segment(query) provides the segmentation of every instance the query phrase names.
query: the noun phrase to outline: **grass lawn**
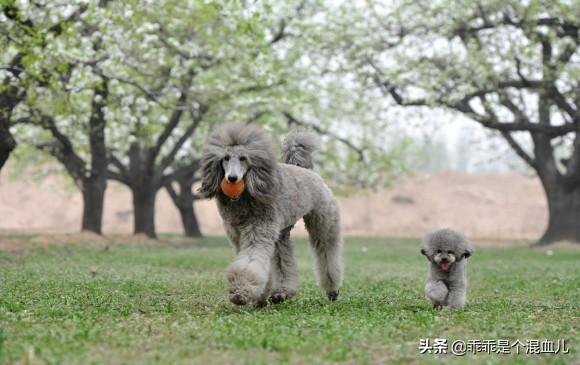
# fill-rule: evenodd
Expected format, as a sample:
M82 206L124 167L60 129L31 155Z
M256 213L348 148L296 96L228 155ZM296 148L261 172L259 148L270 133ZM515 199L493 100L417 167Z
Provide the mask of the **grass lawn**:
M289 302L260 309L233 306L228 302L223 271L233 254L224 238L210 238L190 245L172 246L114 245L107 249L97 245L63 245L0 253L0 363L101 364L155 363L246 364L306 364L329 363L368 364L397 363L438 363L444 361L463 363L580 363L580 249L555 247L551 256L546 251L523 248L480 248L469 261L469 304L463 311L433 310L424 298L423 288L427 262L419 253L417 240L388 239L380 240L347 240L345 250L346 270L345 283L337 303L330 303L314 283L309 249L305 240L296 240L302 287L298 296ZM571 352L565 355L451 355L419 354L419 343L421 338L457 340L508 340L564 339Z

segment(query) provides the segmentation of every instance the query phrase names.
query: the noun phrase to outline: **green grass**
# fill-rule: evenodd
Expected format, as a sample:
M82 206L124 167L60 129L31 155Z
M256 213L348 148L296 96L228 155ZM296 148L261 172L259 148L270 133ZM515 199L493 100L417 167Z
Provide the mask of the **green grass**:
M223 271L233 254L224 238L211 238L187 247L138 246L82 247L75 245L33 249L0 254L0 363L102 364L149 363L251 364L384 363L436 363L449 360L460 363L579 363L580 250L556 247L552 256L546 255L546 250L532 250L525 248L480 248L469 262L469 304L463 311L433 310L422 295L427 262L418 252L418 240L347 240L345 253L346 265L345 283L338 302L330 303L315 285L307 243L301 239L296 242L301 279L299 296L289 302L261 309L233 306L227 300ZM473 355L464 356L420 354L418 349L420 338L445 338L449 340L544 339L566 339L570 354L545 356Z

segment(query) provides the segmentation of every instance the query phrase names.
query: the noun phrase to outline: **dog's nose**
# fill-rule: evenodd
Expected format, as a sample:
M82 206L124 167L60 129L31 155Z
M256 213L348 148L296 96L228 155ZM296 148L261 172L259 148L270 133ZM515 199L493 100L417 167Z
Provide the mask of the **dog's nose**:
M228 175L227 180L228 178L228 181L232 183L237 181L238 178L237 175Z
M445 257L443 257L442 259L441 257L441 262L444 263L450 262L449 261L449 259Z

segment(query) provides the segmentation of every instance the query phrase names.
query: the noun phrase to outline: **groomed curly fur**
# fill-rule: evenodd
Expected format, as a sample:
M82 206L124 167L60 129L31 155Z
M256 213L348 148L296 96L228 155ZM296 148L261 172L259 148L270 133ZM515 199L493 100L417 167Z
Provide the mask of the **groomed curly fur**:
M321 177L308 168L312 166L311 154L316 145L316 138L303 131L291 134L283 146L283 160L303 167L277 162L269 138L261 129L253 125L229 124L217 130L209 137L202 156L202 182L200 193L209 198L215 198L228 236L236 250L236 257L227 270L230 298L233 303L240 305L248 304L265 305L268 301L277 303L294 296L298 288L298 270L293 254L290 232L296 222L303 217L308 232L315 257L315 265L318 282L332 301L337 299L342 280L342 242L339 210L334 196ZM223 179L236 183L244 180L246 188L239 198L232 199L223 194L219 185Z
M229 146L243 146L252 159L252 169L249 169L244 179L249 193L255 199L265 202L270 201L273 197L274 189L277 185L275 170L277 166L276 159L270 141L264 132L260 129L239 124L227 124L210 135L204 149L201 162L202 170L202 184L199 192L207 198L212 198L221 194L220 182L224 177L224 171L221 165Z
M282 159L284 163L295 165L305 168L312 169L314 165L312 157L312 153L316 151L319 147L320 142L317 136L305 130L294 129L287 137L284 141L282 147Z
M467 288L467 258L473 254L474 250L472 245L465 237L462 233L449 229L441 229L428 233L425 237L421 245L421 253L426 256L429 261L429 266L425 291L426 296L435 307L446 306L453 308L459 308L464 306L466 302Z

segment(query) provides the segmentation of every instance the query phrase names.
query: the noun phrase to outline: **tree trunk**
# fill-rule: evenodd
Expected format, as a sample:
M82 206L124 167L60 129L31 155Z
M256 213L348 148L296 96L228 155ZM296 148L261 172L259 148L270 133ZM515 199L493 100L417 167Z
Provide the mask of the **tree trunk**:
M547 186L544 184L546 190L549 212L549 220L547 229L537 244L544 245L564 240L575 242L580 242L580 187L573 190L566 190L562 185Z
M192 191L192 186L196 179L194 177L194 171L182 174L175 174L174 181L179 185L179 191L177 192L171 181L165 184L166 191L167 191L178 210L180 214L185 234L188 237L202 237L202 235L194 208L195 196Z
M134 228L134 233L137 234L143 234L142 233L151 238L157 238L155 227L155 204L157 189L150 187L139 186L132 189L133 197Z
M6 121L0 119L0 169L3 167L13 149L16 147L16 143L9 130Z
M102 222L105 192L107 187L107 166L109 161L107 156L105 132L106 122L104 111L105 104L108 98L108 81L103 78L103 84L95 89L95 93L93 97L91 115L89 121L89 140L91 155L91 163L90 176L82 178L82 189L84 204L83 211L82 230L90 231L101 234L102 230Z
M532 166L536 171L542 183L547 199L549 214L548 227L536 245L544 245L563 240L569 240L575 242L580 242L580 186L576 183L570 183L569 178L559 170L555 158L555 152L551 136L545 133L532 133L531 134L534 145L534 153L535 159ZM552 125L551 118L550 99L545 89L539 92L538 105L538 123L547 126ZM552 50L544 48L544 52ZM543 57L550 56L544 53ZM544 60L544 65L549 61Z
M107 185L106 176L93 176L83 181L82 190L83 200L82 231L88 231L100 234L102 233L102 223L105 193Z
M193 201L189 204L181 205L176 205L180 213L183 226L186 237L202 237L198 221L194 210Z

